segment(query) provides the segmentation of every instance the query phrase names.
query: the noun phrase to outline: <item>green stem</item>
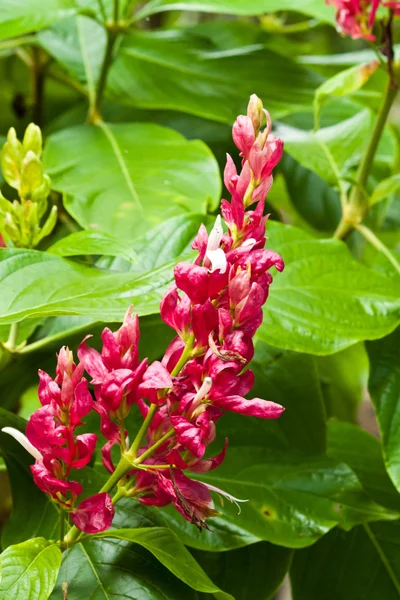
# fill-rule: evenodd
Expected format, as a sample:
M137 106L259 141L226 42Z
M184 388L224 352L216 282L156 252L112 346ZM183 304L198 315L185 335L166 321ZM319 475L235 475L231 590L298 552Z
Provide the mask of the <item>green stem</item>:
M60 538L59 536L60 542L63 542L65 534L65 512L63 508L61 506L59 510L60 516Z
M15 352L17 346L17 342L19 327L19 323L12 323L10 327L10 330L8 339L5 345L10 352Z
M109 28L107 31L107 42L106 49L100 74L96 89L94 100L91 106L89 107L88 122L94 124L102 120L101 113L101 106L109 69L111 64L114 46L118 36L118 32L113 28Z
M140 464L154 453L154 451L173 435L174 435L175 431L172 429L169 431L156 442L142 454L141 453L140 457L136 458L133 464L136 465Z
M391 81L389 81L384 94L383 101L379 110L377 116L370 140L358 168L355 179L355 184L352 189L347 206L346 206L340 222L334 234L335 238L340 239L344 238L363 221L368 212L368 198L365 189L375 156L389 113L397 94L398 86Z
M31 83L32 105L32 121L41 128L43 124L43 110L44 94L45 72L46 66L43 59L43 54L40 48L33 46L32 49Z
M400 264L392 253L382 241L366 226L360 223L356 228L365 238L371 245L375 247L378 251L383 253L395 268L400 275Z
M187 341L184 349L180 358L178 362L171 373L171 376L177 376L186 363L191 357L193 349L194 341L194 336L192 333Z
M154 404L152 404L149 409L148 413L140 428L136 437L130 448L129 453L135 460L138 450L150 424L157 410L158 406Z

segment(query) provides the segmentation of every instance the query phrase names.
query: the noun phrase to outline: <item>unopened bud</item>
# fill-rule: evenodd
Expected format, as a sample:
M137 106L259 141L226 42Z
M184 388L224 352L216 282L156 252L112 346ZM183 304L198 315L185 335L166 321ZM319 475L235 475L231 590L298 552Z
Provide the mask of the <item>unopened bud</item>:
M44 182L44 169L42 164L37 155L33 151L29 150L22 162L21 167L21 175L20 192L21 200L33 199L34 194L41 190Z
M42 136L41 131L39 127L33 123L30 123L25 132L23 140L23 149L25 154L30 151L34 153L38 157L40 157L42 150Z
M15 189L19 189L20 183L20 174L21 162L24 155L22 145L17 138L15 129L11 128L8 133L7 140L2 149L1 154L1 167L4 178L9 185Z
M247 116L251 119L255 132L256 137L262 125L264 117L263 104L260 98L256 94L252 94L249 101L247 111Z

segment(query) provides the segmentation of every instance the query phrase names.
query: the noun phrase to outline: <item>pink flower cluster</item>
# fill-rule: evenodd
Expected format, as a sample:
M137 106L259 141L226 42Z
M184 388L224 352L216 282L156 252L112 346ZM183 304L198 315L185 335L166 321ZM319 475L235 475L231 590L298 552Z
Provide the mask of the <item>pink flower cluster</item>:
M217 514L209 491L222 491L189 476L185 472L202 474L218 467L225 457L227 441L218 456L208 456L207 447L215 440L217 420L227 411L263 418L278 418L284 410L282 406L259 398L246 399L254 383L254 373L247 368L254 354L252 338L263 320L263 310L272 280L270 269L284 270L283 260L277 253L266 249L264 205L265 197L272 184L272 172L282 156L283 142L271 135L271 120L260 99L253 95L250 100L247 115L238 117L233 127L233 139L243 158L239 174L229 154L223 178L232 200L222 200L221 206L226 232L219 216L209 236L203 224L191 246L198 252L194 263L179 262L174 271L175 282L161 300L161 317L177 334L162 359L151 364L138 358L139 324L129 309L121 327L114 333L107 328L103 330L101 352L89 347L86 337L78 349L79 365L74 365L71 352L63 348L59 354L56 379L40 371L39 394L42 406L30 419L26 433L31 444L40 454L32 468L36 484L57 503L69 511L74 524L85 532L102 531L111 524L114 511L110 497L104 492L85 500L75 509L75 502L82 490L79 483L69 480L71 471L86 466L92 457L97 438L95 434L75 435L75 430L92 408L100 415L101 432L107 440L102 449L103 464L110 473L113 484L119 482L119 490L144 504L162 506L172 503L185 518L200 527L205 526L205 518ZM134 404L139 409L143 422L135 439L130 446L125 420ZM84 369L90 375L94 390L94 401L83 376ZM113 457L119 449L121 460L115 467Z
M69 480L72 469L81 469L89 463L96 447L97 435L92 433L75 435L75 429L82 424L82 419L93 409L94 403L88 388L88 381L83 376L83 364L75 365L72 353L65 347L59 352L56 373L54 381L46 372L39 371L40 384L38 393L42 407L31 416L26 429L26 437L38 453L36 462L31 468L36 485L54 501L68 511L73 522L79 529L88 533L92 533L106 529L110 526L114 515L114 508L108 494L100 493L85 500L75 507L76 500L83 490L82 485L78 482Z
M394 11L395 15L400 15L400 0L383 2L380 0L326 0L326 4L336 7L336 20L339 30L344 34L356 39L362 38L373 42L376 38L372 32L374 25L378 8L381 5Z

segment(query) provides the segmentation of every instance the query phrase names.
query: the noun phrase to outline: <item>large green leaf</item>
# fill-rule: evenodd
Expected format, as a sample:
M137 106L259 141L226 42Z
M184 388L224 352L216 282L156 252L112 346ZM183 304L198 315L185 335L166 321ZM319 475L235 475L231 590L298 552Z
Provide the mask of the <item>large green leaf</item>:
M40 30L59 20L76 13L79 3L75 0L46 0L46 2L39 0L12 0L12 2L2 2L0 9L0 39L4 39L22 35L34 31Z
M48 248L46 252L60 256L102 255L111 256L122 257L131 262L135 262L136 256L130 244L123 240L122 241L102 231L95 231L86 230L73 233L57 241Z
M368 142L373 122L373 115L367 108L352 117L332 126L321 129L315 133L298 129L283 124L278 127L276 134L284 140L286 151L304 166L313 171L332 185L337 185L339 178L344 179L351 176L351 172L358 164L364 149ZM386 129L378 149L375 160L378 165L386 166L392 168L396 160L398 150L397 141L390 129Z
M346 465L325 457L308 457L267 447L244 446L230 449L227 460L217 470L201 476L201 480L225 491L240 499L248 499L241 507L240 517L236 506L225 503L222 511L224 516L209 520L211 529L235 535L237 547L263 540L288 547L299 548L312 544L339 523L345 528L350 528L359 523L389 518L396 519L399 513L384 509L368 498L355 475ZM184 543L205 550L209 543L208 537L215 534L206 531L200 536L170 512L171 525L179 532Z
M138 31L127 36L121 44L117 58L110 70L107 89L109 99L139 108L167 109L190 113L201 117L231 124L238 114L245 111L250 94L255 93L262 98L273 117L307 109L312 102L314 91L322 80L319 76L298 65L289 59L257 45L228 51L210 50L210 42L185 31L174 30L160 32ZM163 75L163 85L159 84L160 71ZM267 77L260 77L259 73L268 73Z
M382 455L382 449L380 441L366 431L353 424L331 420L328 425L328 455L347 464L356 474L368 494L377 502L394 511L400 511L400 497L386 471Z
M335 417L343 421L355 422L359 406L366 396L369 371L369 363L367 354L363 342L351 346L340 352L326 356L317 357L317 363L321 381L321 385L328 417Z
M44 493L40 491L34 483L29 466L32 462L32 458L22 446L13 438L9 435L0 431L0 452L6 461L13 499L13 509L11 515L2 532L2 548L39 536L53 537L57 528L58 516L57 510ZM0 430L4 427L13 427L24 432L27 422L0 407Z
M87 85L88 94L90 99L94 98L96 84L99 76L104 55L107 38L105 28L93 19L82 16L76 16L57 23L52 27L38 34L38 40L41 46L64 67L66 71L75 77L81 82Z
M301 3L296 0L253 0L251 3L246 0L151 0L137 13L137 18L143 18L148 15L163 11L174 10L200 11L214 13L233 14L247 16L260 15L271 12L278 12L284 10L291 10L305 14L326 22L333 22L334 16L334 10L326 6L318 0L302 0Z
M329 231L333 232L339 222L341 214L340 201L337 191L330 186L325 180L312 171L306 168L286 153L283 158L283 160L280 164L285 180L287 191L292 202L302 218L313 227L321 231ZM272 189L268 196L268 200L275 192L276 184L275 180ZM299 224L283 220L299 227ZM301 229L307 229L303 225Z
M225 590L229 592L238 600L268 600L274 594L281 583L289 567L293 552L285 548L262 542L239 549L217 553L191 550L195 557L212 579Z
M220 600L233 600L231 596L222 592L208 577L182 543L170 529L161 527L125 529L114 529L95 536L97 538L111 538L121 540L138 544L150 552L167 568L177 577L193 589L202 592L215 594Z
M400 491L400 365L399 361L400 329L397 329L392 335L379 342L368 344L367 348L371 363L371 372L369 385L371 396L373 400L382 437L383 451L388 472L396 488Z
M54 600L60 600L62 596L62 582L66 581L68 585L68 600L82 600L82 598L91 598L91 600L197 600L197 593L176 578L152 556L150 552L138 546L115 540L93 540L74 546L64 557L56 587L50 598Z
M220 180L217 163L206 146L201 141L187 141L177 132L152 124L108 124L102 123L98 126L80 126L65 130L50 136L44 154L45 169L51 177L54 188L69 195L65 201L66 208L82 227L102 230L122 238L132 239L167 218L185 212L206 211L207 206L215 207L220 195Z
M8 323L28 317L36 317L40 315L79 315L90 316L93 320L106 321L121 320L129 304L133 303L140 314L151 314L158 313L161 294L166 285L171 282L173 271L173 262L143 275L137 275L130 273L111 273L92 267L84 266L51 254L32 250L12 249L0 249L0 277L2 292L0 299L0 324Z
M252 396L268 399L285 406L285 411L278 420L269 420L253 418L244 418L240 415L228 414L219 425L221 442L226 435L234 447L251 445L258 446L268 445L298 452L303 455L316 455L324 453L326 448L326 432L325 413L316 360L311 356L272 348L257 339L255 355L251 365L255 375L255 384L251 392Z
M261 339L278 347L321 355L330 354L361 340L379 338L391 332L399 322L400 296L400 280L388 277L360 265L351 256L345 244L331 239L316 239L296 228L276 223L270 223L268 229L269 247L282 255L286 264L284 272L276 277L271 287L269 299L266 304L264 321L258 333Z
M337 528L312 547L295 553L291 569L291 577L293 600L354 600L397 600L400 594L400 521L390 524L378 523L363 527L357 527L350 532L344 532Z
M38 537L8 548L0 555L0 600L22 599L27 600L47 600L55 585L62 558L61 552L58 546L50 543L43 538Z

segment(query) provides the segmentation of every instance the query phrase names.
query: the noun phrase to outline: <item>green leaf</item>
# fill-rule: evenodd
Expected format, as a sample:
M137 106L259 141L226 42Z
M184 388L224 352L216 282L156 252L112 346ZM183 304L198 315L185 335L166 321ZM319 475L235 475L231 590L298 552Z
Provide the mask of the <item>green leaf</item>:
M14 0L9 3L2 3L0 10L0 40L23 35L33 31L37 31L49 26L53 23L76 13L79 3L75 0L46 0L45 3L39 0Z
M400 329L397 329L393 334L381 341L368 344L367 349L370 357L371 369L369 388L381 432L384 458L388 472L396 488L400 491L400 372L399 355Z
M358 114L335 125L321 129L315 133L298 129L281 124L276 131L276 135L284 140L286 151L305 167L313 171L332 185L337 185L339 179L351 178L352 169L356 167L368 142L373 122L373 114L368 110L362 110ZM398 149L396 139L390 129L386 128L378 148L375 160L376 164L392 168L396 160Z
M66 71L82 83L87 85L89 99L93 100L97 81L100 73L106 45L107 37L105 28L95 20L84 16L76 16L57 23L52 27L38 34L38 41L44 50L63 66Z
M357 527L350 532L344 532L337 528L312 547L295 553L291 569L292 596L294 600L371 600L383 599L388 600L395 600L399 598L400 590L400 521L388 524L382 523Z
M369 200L370 207L379 202L387 198L391 194L399 190L400 188L400 174L396 174L378 183L373 192Z
M55 189L68 195L65 201L66 208L83 228L101 229L119 238L132 239L165 219L185 212L206 211L208 206L215 207L220 195L220 180L217 163L206 146L201 141L187 141L177 132L152 124L107 124L102 122L99 126L79 126L56 133L49 138L44 155L46 171L50 175Z
M82 598L91 598L95 600L197 600L197 593L175 577L152 556L150 552L135 545L113 540L93 540L75 546L65 554L56 587L50 600L60 600L62 596L62 581L68 581L68 600L82 600Z
M182 256L187 256L192 250L191 245L198 232L200 226L202 222L210 232L216 220L214 216L198 214L186 214L171 218L164 221L144 234L134 242L134 250L137 260L135 265L119 258L113 259L102 259L96 264L101 267L113 270L127 272L147 272L162 266L167 262L176 260Z
M284 176L287 189L291 200L301 217L314 228L320 231L327 232L333 232L339 222L341 214L340 200L337 191L330 186L327 182L315 173L303 166L286 153L280 165ZM307 230L302 224L288 221L282 218L283 221L301 228ZM274 194L275 182L268 196L268 203L270 196Z
M263 542L227 552L208 552L192 550L192 552L197 560L210 576L218 585L232 594L236 600L268 600L274 594L281 583L289 567L293 552L285 548Z
M398 279L388 277L362 266L352 258L345 244L331 239L316 239L294 227L271 222L268 227L269 247L282 255L286 264L284 272L277 275L270 289L270 294L266 304L264 321L258 333L258 337L269 344L282 348L321 355L331 354L362 340L382 337L393 331L399 321L399 302L400 283Z
M351 346L340 352L327 356L316 358L317 362L326 409L329 417L335 417L343 421L355 422L359 406L366 396L369 371L369 363L364 344L360 343Z
M39 537L27 541L17 545L8 547L0 556L0 600L10 600L11 598L29 600L47 600L55 585L62 557L59 547Z
M278 420L252 419L244 418L240 415L226 415L221 423L220 438L229 437L230 444L236 446L248 445L263 446L268 440L268 445L281 445L282 449L296 451L304 455L316 455L324 453L326 448L326 432L325 413L316 360L314 357L281 350L267 346L257 338L255 356L251 364L255 375L255 384L251 392L252 396L268 399L285 406L285 411Z
M364 85L379 66L379 60L374 60L364 64L354 66L339 73L324 82L315 92L314 107L315 129L319 128L320 113L324 105L332 96L339 97L346 96L353 93L358 90Z
M354 473L345 465L326 457L308 457L267 447L242 446L229 449L229 458L216 471L201 475L201 480L219 488L240 499L249 499L242 504L239 517L237 507L225 501L221 516L209 520L210 528L214 531L223 530L236 536L236 548L261 540L292 548L301 548L314 543L337 524L347 529L364 522L387 519L393 520L398 518L399 513L388 510L376 504L366 495ZM201 549L207 549L208 537L215 535L206 531L199 535L169 511L170 526L179 532L185 544Z
M274 117L308 109L312 101L315 89L322 81L319 76L298 65L289 59L259 45L255 45L222 51L218 49L210 50L210 42L186 30L152 31L137 31L126 36L121 44L117 58L110 70L107 85L107 98L121 104L142 108L177 110L231 125L238 114L245 112L249 96L254 93L265 99L265 105ZM163 85L159 85L160 69L163 74ZM268 77L260 77L259 73L268 73Z
M47 252L60 256L95 255L117 256L122 257L131 262L136 262L136 255L130 244L120 240L109 234L99 231L100 232L87 230L73 233L61 239L47 249Z
M223 592L211 581L179 539L171 530L161 527L154 527L152 528L120 529L110 530L100 534L96 534L93 538L113 538L141 545L150 552L167 568L177 577L190 587L200 592L211 593L221 600L234 600L230 595Z
M400 511L400 497L386 471L382 455L382 448L379 440L366 431L353 424L336 421L330 421L328 425L328 455L347 464L356 474L366 492L378 503L394 511Z
M261 15L265 13L278 12L288 10L302 13L318 19L322 21L332 23L334 18L334 11L331 7L327 7L318 0L304 0L300 3L296 0L254 0L250 3L246 0L151 0L137 13L136 18L141 19L149 15L159 12L173 10L200 11L212 13L233 14L246 16Z
M0 279L2 290L0 298L0 324L8 323L28 317L36 317L40 315L83 315L99 321L121 321L128 306L132 303L139 314L158 314L161 295L173 278L173 262L141 276L130 273L115 273L105 272L93 267L87 267L48 253L19 249L1 249L0 254Z
M11 515L2 532L2 548L39 536L53 537L57 528L58 518L58 512L53 504L48 499L46 495L38 489L34 483L29 466L32 462L32 458L22 446L13 438L9 435L0 431L0 452L6 462L13 498L13 507ZM4 427L13 427L24 433L27 421L0 407L0 430Z

